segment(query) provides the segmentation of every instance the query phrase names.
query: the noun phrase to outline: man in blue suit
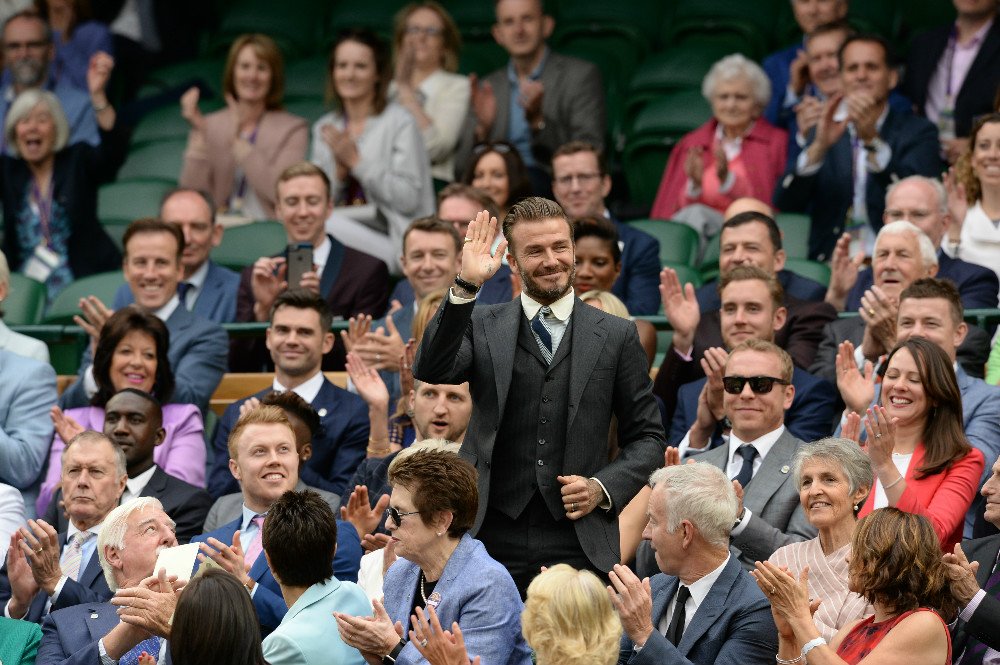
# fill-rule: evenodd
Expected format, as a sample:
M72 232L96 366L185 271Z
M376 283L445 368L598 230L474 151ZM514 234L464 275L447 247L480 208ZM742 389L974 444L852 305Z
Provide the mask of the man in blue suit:
M170 334L169 362L175 377L176 385L171 402L196 404L203 412L227 368L228 336L219 325L195 315L180 304L178 286L182 271L184 236L179 226L156 219L145 218L133 221L123 236L124 251L123 272L137 306L151 313L164 322ZM88 406L97 389L93 374L91 350L99 340L102 326L112 312L94 296L82 302L83 317L76 318L94 341L84 353L78 380L63 394L60 403L63 409Z
M323 356L334 345L334 337L330 329L332 315L324 299L311 291L299 288L284 291L276 299L272 308L270 327L266 330L266 344L275 365L275 375L272 387L250 396L260 399L270 392L292 390L312 406L321 418L321 433L312 438L312 457L302 466L302 480L308 485L342 496L347 482L365 457L369 431L368 409L362 398L334 385L326 378L321 370ZM250 397L233 403L227 408L218 424L213 438L214 462L209 475L208 490L216 498L238 490L238 486L230 471L230 456L227 452L230 435L239 417L241 405Z
M191 188L178 188L167 193L163 199L160 210L160 218L166 222L178 225L183 233L185 242L182 257L183 274L182 281L178 283L178 294L185 308L200 317L220 324L235 321L237 291L239 286L239 274L217 264L209 258L211 250L219 245L222 239L223 227L215 222L214 204L207 193ZM116 294L113 306L117 310L134 302L134 297L128 285L122 285Z
M260 406L248 411L236 421L228 438L228 464L232 475L241 483L243 502L241 517L215 530L194 538L192 542L199 542L204 553L229 572L238 575L250 592L265 636L280 624L288 609L279 586L262 554L262 525L271 505L287 491L294 491L298 482L299 460L294 432L283 410L275 406ZM336 553L333 557L333 572L339 580L356 581L362 553L358 533L349 523L339 522Z
M622 665L732 665L767 662L776 653L778 637L769 602L729 549L729 538L740 507L732 484L722 471L706 462L671 466L655 471L650 480L653 485L647 512L650 519L642 535L651 545L660 574L641 580L625 566L616 565L610 575L615 592L608 591L622 621L624 631L618 663Z
M658 276L660 268L660 242L652 236L617 220L609 213L604 200L611 191L611 179L604 167L604 161L598 148L584 141L572 141L560 147L554 154L552 161L552 188L556 199L570 220L586 217L606 217L614 223L618 233L621 252L621 272L611 291L624 302L631 315L654 315L659 311Z
M43 468L52 438L53 426L48 413L57 400L55 372L51 365L18 355L10 351L0 350L0 431L0 482L25 490L32 486ZM27 505L34 505L33 498L26 498Z

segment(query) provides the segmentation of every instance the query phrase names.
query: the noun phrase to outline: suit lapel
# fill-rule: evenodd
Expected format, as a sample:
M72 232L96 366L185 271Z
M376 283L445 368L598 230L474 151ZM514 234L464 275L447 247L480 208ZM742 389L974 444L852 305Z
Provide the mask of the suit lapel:
M572 317L574 321L570 331L572 338L573 352L570 359L570 396L567 423L567 431L572 427L584 391L588 385L590 376L602 352L608 333L605 321L607 314L602 311L587 305L578 298L575 298Z
M696 611L682 637L678 648L682 654L687 655L695 644L704 634L726 607L730 590L742 569L736 558L731 555L724 569L701 604Z
M343 264L343 258L345 251L344 245L328 234L327 237L331 244L331 249L321 277L320 290L321 295L327 300L333 287L339 275Z
M210 262L205 280L200 291L197 295L195 302L191 311L197 315L207 319L211 319L211 315L216 305L220 300L220 291L222 291L222 286L217 278L217 268L215 264Z
M978 572L977 570L976 578L980 588L985 588L987 582L992 573L993 566L997 560L998 553L1000 553L1000 536L994 536L991 541L984 545L976 559L980 564Z
M483 334L491 360L495 377L499 414L504 413L505 405L512 377L512 372L519 330L520 319L524 314L519 297L502 306L491 308L489 316L482 318ZM474 329L472 334L479 332Z
M166 474L159 466L155 466L154 472L140 494L143 497L151 497L158 498L164 494L166 487Z
M90 635L91 640L96 641L105 637L120 621L115 611L114 606L106 603L88 605L87 610L86 624Z
M797 441L786 429L772 447L761 463L760 467L747 488L743 503L757 515L789 477L790 469L788 462L794 455Z
M673 602L675 596L679 586L679 578L672 576L667 576L664 588L661 593L653 595L653 599L651 615L654 630L659 632L659 625L667 610L668 605Z

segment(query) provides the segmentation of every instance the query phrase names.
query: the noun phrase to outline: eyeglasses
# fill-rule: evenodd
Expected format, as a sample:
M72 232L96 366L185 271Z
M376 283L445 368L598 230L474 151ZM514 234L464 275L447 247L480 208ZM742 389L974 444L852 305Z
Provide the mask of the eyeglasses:
M581 173L562 176L554 179L556 185L563 187L567 187L572 185L574 180L578 181L582 186L586 186L590 184L601 177L601 173Z
M723 387L726 392L732 394L738 394L742 393L745 385L749 383L751 390L754 394L765 394L770 393L775 383L782 385L790 385L790 382L779 378L764 376L747 377L735 376L723 378Z
M495 152L499 154L507 154L511 152L513 148L509 145L504 143L478 143L472 149L472 153L477 156L488 151Z
M401 527L402 518L409 515L419 514L421 511L415 511L400 513L397 508L391 506L386 509L385 514L387 520L391 520L397 527Z
M440 36L444 31L438 27L406 26L404 32L408 35L434 37Z

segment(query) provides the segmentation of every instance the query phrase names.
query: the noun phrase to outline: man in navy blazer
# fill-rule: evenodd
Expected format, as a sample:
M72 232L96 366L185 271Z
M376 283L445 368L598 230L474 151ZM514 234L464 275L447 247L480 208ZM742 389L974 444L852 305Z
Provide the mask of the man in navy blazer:
M207 193L192 188L179 188L167 193L161 203L160 218L181 228L185 241L182 258L183 274L178 286L178 292L184 292L181 298L184 307L200 317L220 324L235 321L237 292L239 285L239 274L215 263L209 257L211 250L219 245L222 239L223 227L216 223L213 203ZM113 308L118 309L134 302L134 298L128 285L124 285L116 292Z
M775 190L774 203L780 210L810 213L812 221L809 243L809 258L823 262L830 258L837 240L845 230L856 230L862 251L870 254L872 238L881 227L886 187L894 180L916 174L934 176L942 171L936 128L924 118L902 114L889 107L888 96L897 79L889 45L880 36L856 35L847 39L840 51L841 93L827 100L818 125L810 134L810 144L788 165L786 174ZM843 119L839 112L845 106L849 111Z
M658 276L660 268L660 244L656 238L614 218L605 206L605 198L609 195L612 184L610 176L606 171L602 155L598 147L584 141L572 141L557 148L552 160L552 188L556 199L571 220L587 217L606 217L613 222L618 233L621 253L621 272L611 291L624 302L631 315L654 315L659 311Z
M626 566L616 565L610 576L614 591L608 591L621 619L624 632L618 665L741 665L745 663L764 663L776 653L778 637L769 602L729 549L730 534L740 506L733 487L725 473L710 464L698 463L665 467L651 475L653 490L649 498L649 521L642 536L651 546L660 573L641 581Z
M168 357L176 382L171 402L196 404L204 413L211 397L226 370L228 346L228 336L218 324L195 315L180 304L178 286L182 273L182 260L185 243L181 227L156 219L146 218L137 220L130 225L123 236L124 249L123 273L138 307L151 313L164 322L170 334ZM60 404L64 409L90 405L90 398L98 391L93 376L91 348L95 345L90 343L83 355L78 379L61 397ZM89 298L82 305L84 328L95 342L100 339L101 327L112 312L94 298Z
M274 385L251 396L259 399L270 392L292 390L314 407L320 417L321 433L312 438L312 456L302 468L302 478L308 485L341 495L357 467L365 457L369 431L368 409L362 398L332 384L324 375L321 369L323 355L334 345L334 337L330 329L332 315L323 298L305 289L291 289L281 293L274 302L270 326L266 332L266 344L275 365ZM218 423L213 439L214 461L209 477L208 490L216 498L238 490L238 486L230 471L230 457L227 453L228 439L240 415L240 407L249 397L229 405Z

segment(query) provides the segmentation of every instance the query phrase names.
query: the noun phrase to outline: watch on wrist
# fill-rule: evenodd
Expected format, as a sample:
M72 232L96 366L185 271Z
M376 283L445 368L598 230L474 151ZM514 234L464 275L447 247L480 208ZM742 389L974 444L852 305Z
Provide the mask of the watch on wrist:
M401 639L400 640L387 655L383 656L382 661L383 665L394 665L396 660L407 642Z
M745 516L746 510L745 506L743 506L737 516L733 524L733 529L739 526Z
M474 284L462 278L460 273L455 278L454 283L462 289L474 295L477 294L481 287Z

